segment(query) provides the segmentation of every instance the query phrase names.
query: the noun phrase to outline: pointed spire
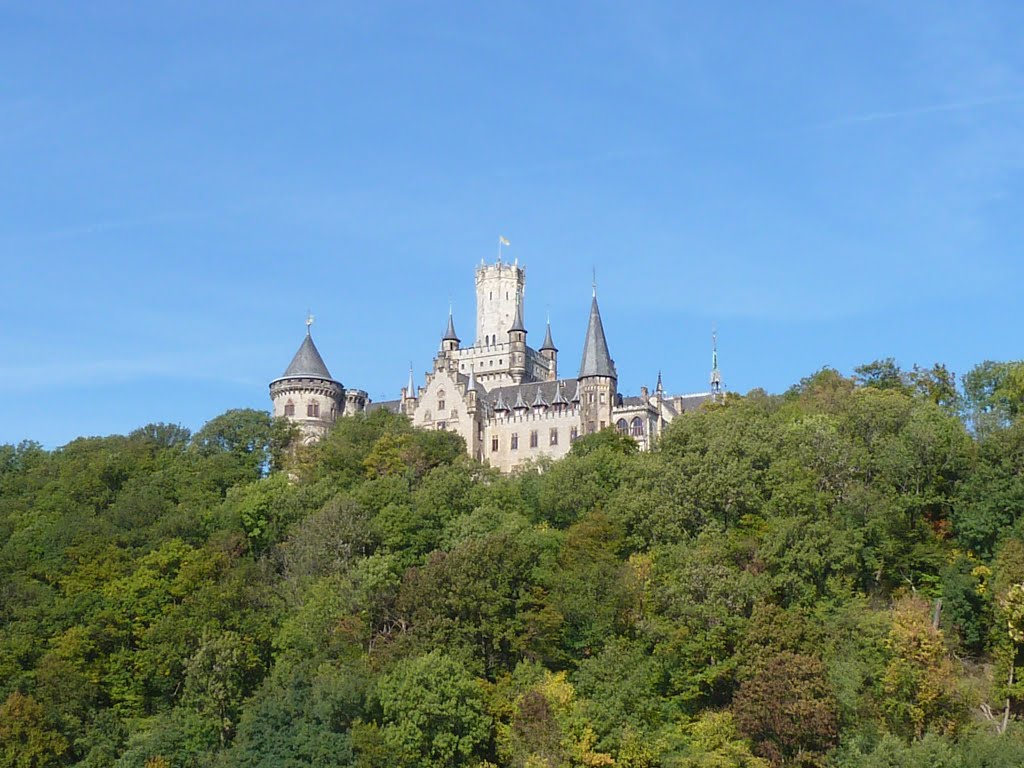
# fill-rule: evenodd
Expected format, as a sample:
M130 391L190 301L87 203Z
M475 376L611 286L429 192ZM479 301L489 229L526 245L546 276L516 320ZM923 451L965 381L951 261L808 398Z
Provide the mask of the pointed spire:
M502 411L508 411L509 409L505 402L503 398L502 392L499 388L495 402L493 407L495 412Z
M307 333L289 365L280 378L315 378L333 380L323 360L312 339L310 329L312 322L312 314L306 320L307 328Z
M475 374L475 368L471 363L471 370L469 375L469 379L467 385L467 393L471 391L478 391L478 385L477 380Z
M712 368L710 376L710 381L712 394L716 396L720 393L721 387L721 374L718 367L717 348L717 331L713 326L712 335Z
M617 378L615 366L609 354L605 335L596 296L596 285L595 285L587 331L585 339L583 355L579 372L579 378L591 376L604 376Z
M575 392L571 400L572 403L580 403L582 399L581 394L581 386L579 380L577 380Z
M540 347L540 351L552 351L556 352L558 351L553 342L551 331L550 320L547 321L546 332L542 346Z
M413 366L410 361L409 370L409 375L407 389L407 398L416 399L416 390L413 377Z
M662 381L662 373L659 369L658 373L656 386L655 391L660 394L664 392Z
M450 304L448 318L447 329L441 341L453 341L459 344L460 340L455 331L453 319L453 312Z
M527 333L523 322L522 311L522 297L520 296L517 302L516 311L512 325L509 329L509 332L520 332Z

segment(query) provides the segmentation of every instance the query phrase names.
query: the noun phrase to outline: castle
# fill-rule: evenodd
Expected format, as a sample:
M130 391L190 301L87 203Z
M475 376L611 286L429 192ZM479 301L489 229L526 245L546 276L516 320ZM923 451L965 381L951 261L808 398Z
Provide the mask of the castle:
M709 392L670 396L663 391L660 372L653 393L643 386L638 396L624 396L618 392L616 366L610 355L594 287L581 361L576 377L558 378L558 351L553 342L549 321L539 350L528 346L523 310L525 270L516 263L502 263L500 256L496 264L481 263L476 270L476 337L473 346L462 346L451 311L433 366L421 388L414 385L412 370L398 400L373 403L364 390L347 388L332 377L312 339L308 319L306 336L284 374L269 384L274 415L296 422L307 442L319 439L339 417L381 409L404 414L419 428L455 431L464 438L470 456L507 472L532 459L563 457L577 438L611 426L635 439L642 451L650 448L667 424L675 418L723 395L716 349L713 349Z

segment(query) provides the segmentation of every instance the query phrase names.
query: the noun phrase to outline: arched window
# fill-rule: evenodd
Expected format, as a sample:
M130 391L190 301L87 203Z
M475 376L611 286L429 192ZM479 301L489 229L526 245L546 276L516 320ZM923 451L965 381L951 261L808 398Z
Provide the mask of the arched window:
M307 404L307 417L318 418L320 414L319 403L318 401L313 401Z
M630 434L635 437L642 437L644 434L644 425L642 419L639 417L634 417L631 422L630 427Z
M616 423L616 429L618 433L622 434L626 434L628 429L627 421L623 418L624 419L619 419Z
M285 404L284 411L284 415L287 417L294 417L295 413L295 404L290 400Z

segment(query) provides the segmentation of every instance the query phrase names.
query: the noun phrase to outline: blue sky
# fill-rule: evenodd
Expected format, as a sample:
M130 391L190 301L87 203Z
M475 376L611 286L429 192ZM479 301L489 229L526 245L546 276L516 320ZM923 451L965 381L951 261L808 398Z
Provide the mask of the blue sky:
M335 377L382 400L396 397L412 360L420 382L443 332L450 300L464 341L473 337L473 265L494 258L499 233L527 269L526 322L536 347L549 310L564 375L578 367L594 266L608 339L626 394L652 384L660 368L670 391L706 389L712 324L718 326L723 377L730 390L782 390L826 364L845 370L890 355L905 365L944 362L960 374L981 360L1024 357L1020 317L1024 254L1024 5L1018 2L418 3L0 2L0 393L6 405L0 443L32 438L53 447L81 435L124 432L153 421L196 427L230 407L269 407L266 384L284 369L301 340L307 307L317 316L313 335Z

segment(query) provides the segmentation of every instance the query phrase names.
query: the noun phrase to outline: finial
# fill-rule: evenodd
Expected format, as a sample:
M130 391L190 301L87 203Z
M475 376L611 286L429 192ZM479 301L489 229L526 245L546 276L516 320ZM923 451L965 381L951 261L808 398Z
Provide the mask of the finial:
M592 267L592 294L595 299L596 297L596 267Z
M305 322L307 329L307 335L311 335L311 326L314 321L314 317L311 311L307 310L307 318Z

